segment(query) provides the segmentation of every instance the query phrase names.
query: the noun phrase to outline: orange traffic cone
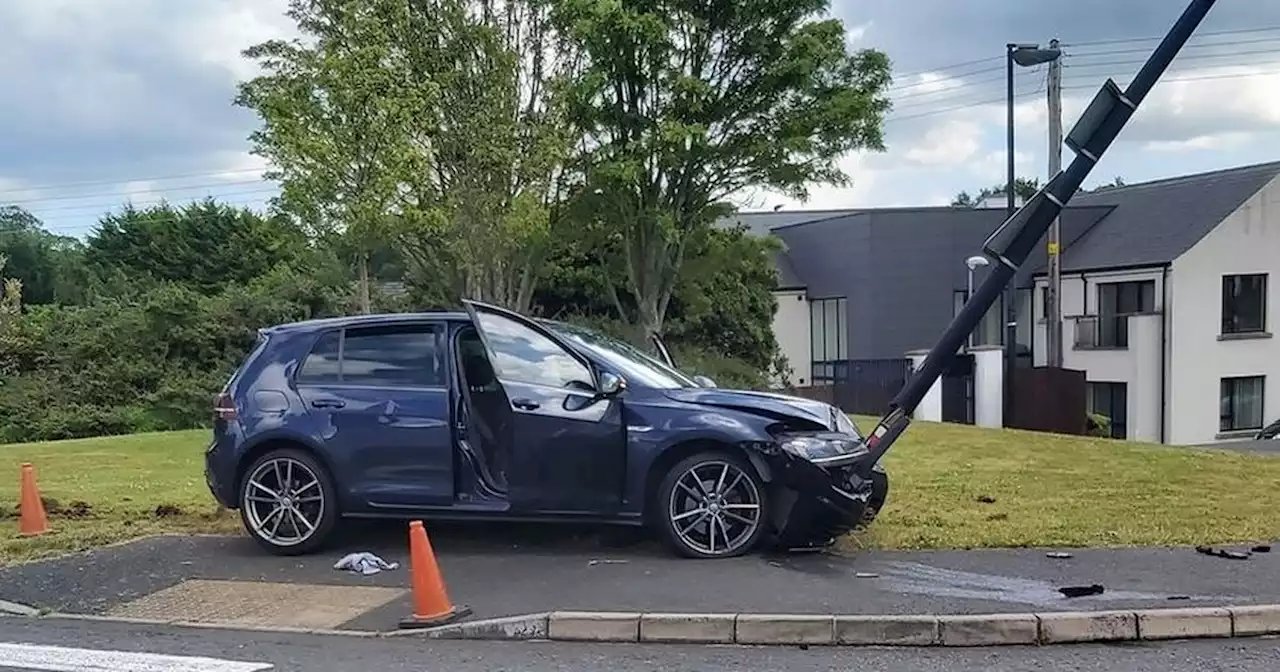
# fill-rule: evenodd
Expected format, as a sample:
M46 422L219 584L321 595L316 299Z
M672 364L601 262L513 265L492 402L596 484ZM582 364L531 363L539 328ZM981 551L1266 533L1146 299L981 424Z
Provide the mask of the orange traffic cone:
M443 625L471 614L471 609L465 606L455 606L450 601L431 546L422 521L410 521L410 565L413 599L413 615L399 622L401 628L422 628Z
M21 480L19 534L23 536L35 536L43 534L49 531L46 513L38 489L33 465L25 463L21 465Z

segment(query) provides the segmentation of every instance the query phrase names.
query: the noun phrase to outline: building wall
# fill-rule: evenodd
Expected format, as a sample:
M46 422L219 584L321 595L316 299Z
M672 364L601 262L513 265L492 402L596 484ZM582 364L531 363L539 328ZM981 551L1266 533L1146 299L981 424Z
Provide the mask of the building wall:
M774 291L778 307L773 320L773 331L782 355L786 358L791 369L790 381L797 386L806 386L810 384L811 343L809 302L805 290Z
M1162 382L1161 360L1166 358L1160 341L1167 317L1164 313L1166 309L1164 271L1157 269L1063 274L1061 294L1063 322L1063 363L1065 368L1085 371L1088 382L1126 383L1127 439L1156 442L1161 441L1162 415L1161 385L1168 382L1169 371ZM1154 310L1152 314L1136 315L1129 318L1128 348L1123 349L1092 349L1076 347L1077 317L1098 314L1098 286L1105 283L1140 281L1154 281ZM1044 366L1047 361L1047 328L1043 295L1048 279L1042 278L1036 280L1034 306L1036 323L1034 360L1035 366Z
M1170 444L1197 444L1237 437L1219 435L1220 382L1222 377L1264 375L1264 425L1280 417L1280 345L1272 336L1280 310L1280 181L1275 179L1237 209L1201 241L1173 262L1171 271L1172 283L1171 337ZM1266 333L1262 338L1221 339L1222 279L1225 274L1267 273L1266 308Z

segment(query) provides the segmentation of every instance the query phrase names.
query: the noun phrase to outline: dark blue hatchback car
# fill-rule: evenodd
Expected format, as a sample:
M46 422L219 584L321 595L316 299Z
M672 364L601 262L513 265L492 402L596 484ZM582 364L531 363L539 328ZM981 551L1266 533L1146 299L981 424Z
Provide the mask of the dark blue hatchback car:
M864 480L853 469L870 455L852 421L829 404L772 393L726 390L677 370L660 341L655 355L590 329L554 321L536 320L486 304L467 302L467 312L377 315L309 321L263 329L258 343L216 400L214 437L205 457L208 488L223 505L240 511L245 528L265 549L278 554L303 554L320 548L342 517L591 521L652 526L680 555L705 558L737 556L765 542L789 548L821 546L874 518L887 497L887 476L877 465Z

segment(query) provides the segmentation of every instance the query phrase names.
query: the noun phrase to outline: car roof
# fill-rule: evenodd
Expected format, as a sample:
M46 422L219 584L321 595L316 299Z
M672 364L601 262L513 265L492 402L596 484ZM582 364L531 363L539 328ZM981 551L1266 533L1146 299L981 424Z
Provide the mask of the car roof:
M471 318L468 313L460 311L429 311L408 313L389 313L321 318L280 324L265 328L263 332L271 334L315 332L334 328L405 324L424 320L470 322ZM568 324L561 321L543 318L526 318L538 323L551 326Z
M433 311L429 312L403 313L389 313L322 318L281 324L263 329L267 333L292 333L318 331L333 328L403 324L425 320L469 322L471 318L466 312L454 311Z

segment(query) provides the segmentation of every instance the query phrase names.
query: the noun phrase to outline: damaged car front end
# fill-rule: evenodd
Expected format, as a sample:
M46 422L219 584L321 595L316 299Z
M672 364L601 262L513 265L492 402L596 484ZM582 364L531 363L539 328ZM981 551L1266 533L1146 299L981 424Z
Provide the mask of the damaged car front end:
M862 437L848 417L836 411L833 430L797 427L795 422L781 423L770 428L773 441L744 442L743 448L760 455L770 471L771 497L770 519L775 546L788 549L820 548L831 544L837 537L865 527L875 520L888 495L888 476L879 465L873 465L870 478L859 477L857 466L871 457Z
M766 392L730 390L681 390L668 393L682 402L709 406L760 422L743 422L756 428L756 436L738 442L762 478L768 491L768 540L774 548L793 550L819 549L830 545L839 536L861 529L873 522L887 499L889 485L887 473L878 465L865 465L866 460L874 459L857 427L843 412L825 403L799 397Z

